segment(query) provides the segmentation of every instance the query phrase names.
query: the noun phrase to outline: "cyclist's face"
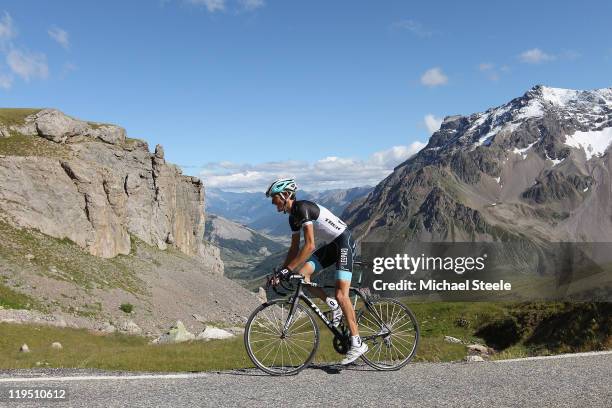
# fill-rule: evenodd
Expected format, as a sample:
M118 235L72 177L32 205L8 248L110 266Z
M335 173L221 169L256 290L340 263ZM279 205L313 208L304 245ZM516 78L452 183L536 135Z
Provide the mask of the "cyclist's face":
M285 203L282 199L280 195L281 194L275 194L272 198L272 202L276 207L278 212L282 212L284 211Z

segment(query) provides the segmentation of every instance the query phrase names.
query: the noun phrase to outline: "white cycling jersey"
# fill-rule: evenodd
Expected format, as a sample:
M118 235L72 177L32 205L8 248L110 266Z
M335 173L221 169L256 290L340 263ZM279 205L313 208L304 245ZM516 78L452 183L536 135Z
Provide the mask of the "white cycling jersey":
M299 233L301 229L304 225L313 224L316 239L328 242L332 241L346 230L347 226L342 220L326 208L313 202L305 200L295 201L291 209L289 219L289 224L293 233Z

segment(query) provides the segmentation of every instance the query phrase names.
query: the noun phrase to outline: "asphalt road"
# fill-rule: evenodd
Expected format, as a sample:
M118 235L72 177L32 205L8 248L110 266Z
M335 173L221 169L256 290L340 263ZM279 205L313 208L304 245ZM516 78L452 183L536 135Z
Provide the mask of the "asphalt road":
M152 374L114 373L78 370L25 370L0 372L0 406L21 408L42 406L51 407L195 407L243 406L248 407L289 406L294 407L322 405L359 407L363 406L474 407L612 407L612 351L561 356L553 358L529 359L495 362L463 363L413 363L396 372L377 372L361 365L341 369L335 366L323 366L308 369L296 376L285 378L272 377L254 370L213 373L175 374L166 375ZM7 399L8 388L31 389L40 387L67 390L68 402L15 402Z

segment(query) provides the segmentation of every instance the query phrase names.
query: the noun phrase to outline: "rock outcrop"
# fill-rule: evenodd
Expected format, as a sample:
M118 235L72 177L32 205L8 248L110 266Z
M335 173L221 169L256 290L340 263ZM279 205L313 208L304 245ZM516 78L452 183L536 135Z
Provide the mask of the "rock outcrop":
M163 250L171 244L185 254L207 258L217 272L223 272L218 249L204 244L204 191L202 182L197 178L183 175L178 167L165 161L163 147L157 146L154 153L150 153L146 142L126 138L126 131L118 126L86 122L72 118L55 109L44 109L28 116L19 124L3 125L3 135L20 134L34 138L44 138L54 145L53 154L48 157L36 150L31 156L5 155L0 158L0 215L4 220L17 227L33 228L53 237L70 239L94 255L107 258L129 253L131 248L130 235ZM57 147L61 148L61 154L57 154Z
M177 321L167 332L163 334L159 337L152 341L152 344L171 344L184 342L196 339L195 338L195 335L187 330L184 325L181 321Z

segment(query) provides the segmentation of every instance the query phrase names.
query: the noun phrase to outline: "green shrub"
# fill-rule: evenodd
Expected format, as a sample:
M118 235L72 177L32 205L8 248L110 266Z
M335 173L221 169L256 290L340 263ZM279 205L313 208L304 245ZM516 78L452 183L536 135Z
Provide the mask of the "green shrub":
M132 304L128 303L122 303L119 308L125 313L128 314L132 313L134 307Z

